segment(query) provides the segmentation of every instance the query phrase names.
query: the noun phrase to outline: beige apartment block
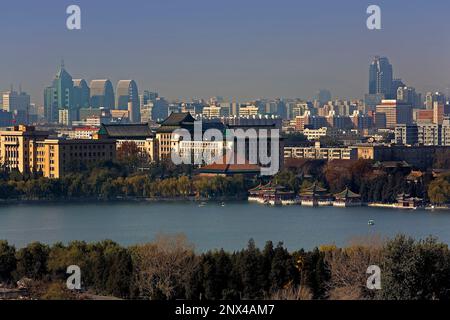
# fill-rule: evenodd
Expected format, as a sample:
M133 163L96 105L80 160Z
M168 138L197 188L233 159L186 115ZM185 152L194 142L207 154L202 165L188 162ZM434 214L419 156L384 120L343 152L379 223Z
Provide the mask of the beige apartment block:
M87 166L100 161L116 160L116 141L111 139L91 140L84 140L78 139L70 140L54 138L49 138L49 132L41 131L37 131L34 127L26 126L17 126L9 129L10 130L0 132L0 163L9 170L17 170L22 173L42 173L43 176L49 178L59 178L63 176L76 166L83 165Z

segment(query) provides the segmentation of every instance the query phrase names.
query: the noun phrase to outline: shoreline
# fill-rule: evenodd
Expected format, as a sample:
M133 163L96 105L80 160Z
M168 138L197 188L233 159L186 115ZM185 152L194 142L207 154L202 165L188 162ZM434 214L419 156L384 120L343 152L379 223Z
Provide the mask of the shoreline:
M44 199L16 199L0 200L0 206L21 205L31 205L60 204L80 204L84 203L95 204L105 204L140 203L159 203L182 202L212 202L216 201L223 202L247 202L252 205L246 198L240 197L219 197L209 198L203 197L189 196L187 197L167 197L151 198L129 197L119 197L115 199L82 198ZM367 203L360 206L361 208L365 207L385 209L395 209L409 211L421 210L436 211L450 211L450 206L433 206L429 205L415 208L401 207L395 204L381 203ZM301 207L303 206L299 205L297 206ZM322 206L323 208L328 206Z
M177 197L171 198L169 197L153 198L125 197L121 197L114 199L83 198L45 199L16 199L0 200L0 206L19 205L27 205L34 204L38 205L43 204L76 204L80 203L101 204L109 204L132 203L147 203L190 202L196 203L194 202L227 201L237 202L248 201L244 198L234 197L216 197L212 198L198 197Z

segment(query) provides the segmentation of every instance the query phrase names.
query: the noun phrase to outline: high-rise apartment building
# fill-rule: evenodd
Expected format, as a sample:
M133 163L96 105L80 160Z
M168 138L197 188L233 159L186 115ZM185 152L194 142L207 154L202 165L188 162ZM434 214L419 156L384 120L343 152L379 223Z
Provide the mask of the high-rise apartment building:
M241 117L250 116L254 116L258 115L259 111L259 109L258 107L254 105L249 105L251 106L241 106L239 109L239 116Z
M203 112L202 113L203 117L208 118L220 118L221 116L221 108L220 106L210 105L212 106L207 106L203 108Z
M434 102L433 107L433 123L436 124L441 125L443 122L445 116L450 115L450 105L440 102Z
M30 107L30 97L31 96L26 93L21 91L17 92L12 89L14 88L11 88L11 90L7 92L4 92L2 96L3 102L3 110L8 111L6 112L23 111L28 112Z
M158 97L158 93L149 91L150 90L144 90L142 94L139 95L139 102L140 108L141 110L144 106L149 104L150 103L155 102Z
M436 146L450 146L450 118L445 118L442 125L427 123L408 125L400 125L395 128L395 139L397 144L411 145Z
M395 142L396 144L407 145L414 145L418 143L418 126L416 125L409 125L403 124L395 127Z
M443 121L441 132L441 144L444 146L450 146L450 117L445 117Z
M415 88L411 87L404 86L397 88L397 102L405 104L409 104L414 107L420 107L421 102L421 98L420 94L417 94Z
M446 104L446 98L444 94L439 92L429 92L426 94L425 101L425 106L427 110L432 110L436 102L440 103L441 104Z
M320 105L326 104L327 102L332 100L332 96L330 91L325 89L320 89L316 95L316 100L319 101Z
M394 100L383 100L381 104L376 106L375 123L378 128L383 128L394 129L397 125L404 124L408 125L413 123L413 117L412 106L408 104L402 104Z
M437 146L442 144L441 134L442 128L443 127L435 124L430 124L424 123L426 124L419 124L417 125L418 131L418 144L428 146Z
M169 103L164 98L160 97L158 98L157 98L153 105L153 107L151 111L151 117L153 121L162 121L168 117L169 115Z

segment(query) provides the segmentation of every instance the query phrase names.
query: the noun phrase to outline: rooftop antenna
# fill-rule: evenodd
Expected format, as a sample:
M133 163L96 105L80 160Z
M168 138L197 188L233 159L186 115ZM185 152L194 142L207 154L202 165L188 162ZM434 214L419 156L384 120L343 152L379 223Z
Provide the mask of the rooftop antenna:
M64 69L65 67L64 59L61 59L61 69Z

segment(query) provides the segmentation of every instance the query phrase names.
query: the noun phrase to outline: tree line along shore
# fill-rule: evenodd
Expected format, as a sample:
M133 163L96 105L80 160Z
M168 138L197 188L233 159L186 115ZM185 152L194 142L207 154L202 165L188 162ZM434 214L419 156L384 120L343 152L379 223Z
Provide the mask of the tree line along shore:
M90 299L94 297L130 299L173 300L181 299L207 300L272 299L276 300L345 299L369 300L374 299L401 300L445 300L450 298L450 251L447 245L432 238L417 241L402 235L389 240L382 240L378 238L356 239L346 247L338 248L333 245L324 245L309 251L301 249L290 251L281 243L275 244L269 242L260 250L252 239L244 250L232 252L214 250L198 254L183 235L170 236L160 235L153 242L125 247L111 241L88 243L78 241L67 244L57 243L51 246L40 243L32 243L23 248L17 249L4 241L0 241L0 298L33 299ZM72 291L67 289L67 266L78 265L81 271L81 290ZM381 273L381 290L372 290L367 288L368 266L379 266Z
M16 171L0 170L0 200L4 202L21 201L75 201L80 200L87 201L138 200L205 200L209 199L230 200L246 200L249 190L261 184L270 182L288 188L297 194L314 184L325 188L332 193L338 193L347 188L359 194L363 203L371 203L390 204L395 203L398 194L407 194L413 197L423 199L424 203L442 206L450 203L450 172L446 170L421 172L399 166L386 168L374 166L373 162L368 160L348 161L334 161L308 160L294 166L285 166L277 175L270 177L257 177L249 178L242 175L205 177L196 175L195 168L187 165L176 166L169 162L148 164L144 171L136 161L120 157L118 162L105 162L93 164L89 167L75 166L71 172L59 179L46 179L37 174L22 174Z

